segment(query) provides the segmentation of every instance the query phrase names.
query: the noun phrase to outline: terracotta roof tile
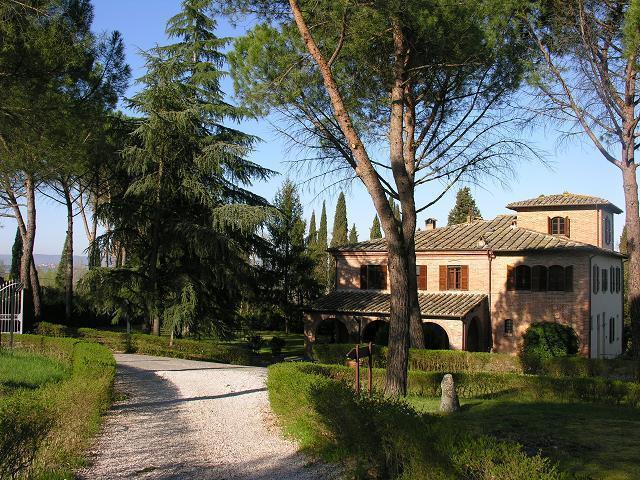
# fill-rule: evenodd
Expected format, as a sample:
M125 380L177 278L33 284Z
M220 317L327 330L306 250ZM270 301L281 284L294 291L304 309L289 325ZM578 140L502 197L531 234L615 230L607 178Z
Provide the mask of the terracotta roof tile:
M306 307L304 311L320 311L340 313L352 313L389 314L390 294L382 292L351 290L338 290L318 299ZM483 294L467 293L434 293L418 294L422 317L459 318L463 317L484 300L487 296Z
M478 220L463 224L416 232L416 251L474 251L487 250L478 243L482 240L495 252L515 252L549 250L581 250L601 253L602 254L619 256L619 253L603 249L562 236L556 236L517 227L514 223L518 217L510 215L501 215L492 220ZM378 239L344 246L331 250L342 252L386 252L386 243L384 239Z
M542 207L564 207L587 206L594 206L598 205L607 208L615 213L622 213L621 209L607 200L599 197L569 193L549 195L541 195L535 198L526 200L513 202L507 205L507 208L518 211L518 210Z

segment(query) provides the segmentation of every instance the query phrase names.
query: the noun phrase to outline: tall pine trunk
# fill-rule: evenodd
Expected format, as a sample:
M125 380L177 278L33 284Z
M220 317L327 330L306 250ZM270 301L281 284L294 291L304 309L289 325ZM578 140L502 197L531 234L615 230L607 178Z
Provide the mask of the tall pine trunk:
M65 318L68 324L71 321L73 313L73 272L74 268L73 261L73 204L69 185L65 182L62 182L64 196L67 212L67 239L66 237L67 247L64 252L66 256L65 263L64 281L65 297Z
M24 183L27 212L27 221L18 222L21 230L23 247L23 251L20 270L20 278L24 288L24 295L28 300L32 314L31 318L25 321L25 329L29 329L31 325L30 319L37 323L41 316L41 304L39 279L33 256L33 252L36 232L35 184L31 175L26 175Z

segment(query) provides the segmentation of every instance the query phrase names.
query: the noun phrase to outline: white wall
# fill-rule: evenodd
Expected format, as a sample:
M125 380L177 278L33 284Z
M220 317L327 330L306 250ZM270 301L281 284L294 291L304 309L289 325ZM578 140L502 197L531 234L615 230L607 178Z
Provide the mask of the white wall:
M591 279L590 286L591 298L590 347L590 358L614 358L622 353L623 305L622 301L623 295L623 282L622 259L608 256L595 256L591 262ZM610 285L610 266L620 269L621 280L620 285L620 291L611 292ZM600 268L598 291L594 294L593 283L593 265ZM602 272L605 268L607 272L607 289L603 291ZM614 334L610 339L610 324L613 320Z

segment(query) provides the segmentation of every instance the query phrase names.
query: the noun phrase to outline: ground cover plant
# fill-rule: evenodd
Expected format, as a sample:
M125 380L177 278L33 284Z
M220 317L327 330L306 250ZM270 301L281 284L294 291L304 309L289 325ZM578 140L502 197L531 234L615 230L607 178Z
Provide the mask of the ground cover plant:
M16 351L11 353L2 352L0 375L2 390L0 397L0 478L17 478L54 479L71 478L74 471L84 463L84 454L93 436L99 431L101 415L111 403L115 364L113 357L107 348L94 343L68 338L53 338L31 335L22 335L16 338ZM15 369L4 365L12 365Z
M270 367L268 381L269 396L273 410L281 419L285 432L299 440L303 449L326 460L342 462L349 475L355 478L443 479L467 478L482 479L559 479L563 477L551 462L537 455L528 455L516 443L498 441L490 437L467 435L463 429L455 430L444 428L437 416L419 413L404 402L378 396L357 399L349 385L336 379L330 374L332 370L309 364L278 364Z
M304 447L328 460L341 460L358 478L530 478L635 479L635 453L640 445L640 439L636 433L640 420L640 399L638 384L595 378L572 379L510 374L454 373L463 408L459 414L444 417L435 413L438 406L442 373L410 371L407 404L377 398L360 402L353 398L354 371L348 367L307 364L270 366L269 389L273 409L280 416L286 432L299 439ZM384 372L374 368L374 383L379 391L383 382ZM353 446L350 438L366 438L370 435L374 438L368 443ZM431 451L432 456L427 459L425 451ZM456 432L467 432L460 438Z

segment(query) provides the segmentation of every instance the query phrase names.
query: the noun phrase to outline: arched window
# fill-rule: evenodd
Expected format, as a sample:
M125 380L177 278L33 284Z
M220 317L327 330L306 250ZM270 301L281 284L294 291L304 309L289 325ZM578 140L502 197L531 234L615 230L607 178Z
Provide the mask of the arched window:
M531 290L531 268L526 265L518 265L515 269L515 286L516 290Z
M549 233L553 235L564 235L569 236L569 217L564 217L556 216L558 217L549 218Z
M565 291L565 271L564 267L558 265L554 265L548 268L549 275L548 288L549 291Z
M547 267L538 265L532 267L532 291L546 291L548 288L548 274Z

